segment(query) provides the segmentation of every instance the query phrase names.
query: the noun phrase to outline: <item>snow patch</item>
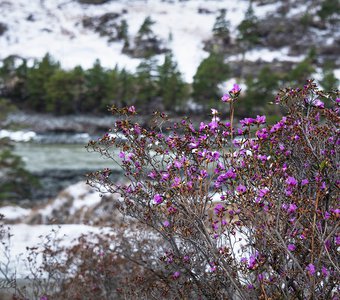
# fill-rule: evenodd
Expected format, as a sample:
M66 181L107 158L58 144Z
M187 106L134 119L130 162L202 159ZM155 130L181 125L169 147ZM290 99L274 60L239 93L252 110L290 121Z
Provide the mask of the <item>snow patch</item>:
M31 211L32 210L23 208L16 206L5 206L0 208L0 214L4 215L5 216L5 220L14 220L21 219L28 216L31 212Z

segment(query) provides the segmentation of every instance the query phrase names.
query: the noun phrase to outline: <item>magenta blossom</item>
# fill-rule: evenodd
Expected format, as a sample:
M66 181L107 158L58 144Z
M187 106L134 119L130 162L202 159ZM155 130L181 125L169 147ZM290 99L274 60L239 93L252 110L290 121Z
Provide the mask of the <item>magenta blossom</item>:
M165 227L169 227L170 226L170 222L168 220L164 220L166 221L163 221L163 226Z
M290 213L294 213L297 209L297 205L293 203L289 204L289 205L287 209L287 212Z
M231 94L236 94L240 92L241 90L241 89L238 84L234 84L232 89L230 91Z
M328 277L330 273L329 272L327 268L323 266L322 269L322 273L324 277Z
M224 102L231 102L232 100L233 99L229 96L231 95L225 94L224 94L221 99L223 103Z
M172 278L175 280L179 278L181 274L179 273L181 272L177 271L173 273Z
M258 192L259 197L261 197L261 198L265 196L269 191L267 188L263 188L265 189L260 189Z
M240 193L245 193L246 191L246 187L243 185L241 184L237 186L236 190Z
M288 250L291 251L295 251L296 247L294 244L289 244L287 247Z
M159 195L161 194L156 194L154 197L154 203L157 204L161 204L163 201L163 196Z
M128 106L128 111L133 114L136 113L136 110L134 106L130 106L129 108Z
M255 119L251 118L245 118L241 120L240 121L240 125L241 123L243 127L249 126L255 122Z
M303 179L301 182L302 187L303 186L308 184L309 182L309 180L307 179Z
M214 208L214 213L217 215L222 215L225 210L224 206L222 204L218 203Z
M164 181L168 180L170 176L169 173L165 173L167 172L163 173L162 173L161 177L162 175L162 180Z
M297 181L294 177L290 176L288 176L287 180L286 178L286 183L290 186L295 186L297 185Z
M255 118L255 123L259 124L263 124L266 123L266 117L265 115L261 116L257 115L256 120Z
M312 276L314 275L316 271L315 267L311 262L306 268L307 273L311 276Z
M314 99L313 105L318 108L324 109L324 104L321 100L317 99L315 101Z

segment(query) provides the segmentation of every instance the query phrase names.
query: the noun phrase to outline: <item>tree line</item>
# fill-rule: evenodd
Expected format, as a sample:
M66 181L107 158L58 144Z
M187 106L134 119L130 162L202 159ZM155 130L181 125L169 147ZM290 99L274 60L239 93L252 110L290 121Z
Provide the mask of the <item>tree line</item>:
M116 67L112 69L104 68L98 59L92 67L86 70L79 66L69 70L62 69L59 63L47 54L40 60L36 60L32 66L28 66L27 60L23 59L18 63L18 57L11 56L3 60L0 70L0 81L1 97L10 99L13 104L22 109L58 114L97 113L105 112L109 105L129 105L136 104L140 107L146 108L156 101L164 109L171 109L180 107L189 96L187 84L183 80L172 55L167 53L162 64L158 64L152 59L147 59L141 62L134 74L124 69Z

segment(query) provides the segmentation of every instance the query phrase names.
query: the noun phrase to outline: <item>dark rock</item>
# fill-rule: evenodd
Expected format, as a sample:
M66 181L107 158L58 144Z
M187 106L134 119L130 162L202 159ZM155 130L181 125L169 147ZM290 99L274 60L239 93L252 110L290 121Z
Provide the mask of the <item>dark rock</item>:
M84 4L89 4L98 5L107 3L112 0L77 0L79 3Z
M135 58L140 58L151 57L151 56L165 53L169 51L170 50L162 46L162 41L159 39L155 37L152 37L148 38L140 39L136 38L134 46L130 47L129 45L125 45L123 48L122 52Z
M211 14L214 12L206 8L198 8L198 13L201 14Z
M90 17L84 17L82 21L82 23L83 27L88 28L98 33L100 36L107 37L111 43L112 42L115 41L119 39L119 33L120 25L117 21L117 20L120 16L120 14L115 12L110 12L104 14L100 16Z
M41 31L44 32L50 33L54 31L48 28L42 28Z
M4 34L8 29L7 25L1 22L0 23L0 36Z
M29 15L26 19L27 21L34 22L35 20L35 18L33 14L29 14Z

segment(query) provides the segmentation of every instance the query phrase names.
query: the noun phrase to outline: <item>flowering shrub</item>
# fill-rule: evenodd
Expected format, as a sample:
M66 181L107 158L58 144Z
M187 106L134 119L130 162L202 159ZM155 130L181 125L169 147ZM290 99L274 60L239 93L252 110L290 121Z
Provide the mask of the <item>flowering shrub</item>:
M222 99L230 108L230 120L221 120L218 111L212 108L212 120L195 127L188 118L171 125L164 114L155 113L155 128L148 129L132 121L137 112L134 107L120 109L113 107L110 111L121 116L110 133L99 140L90 142L88 148L103 154L118 163L124 171L126 184L118 184L110 179L110 170L106 169L90 175L89 183L111 193L118 193L121 199L119 208L123 213L136 219L158 234L165 250L150 257L151 269L173 297L190 297L206 299L307 299L338 299L340 274L339 258L340 246L340 230L339 125L340 101L338 93L328 94L319 91L311 80L301 89L287 89L280 92L275 100L287 110L286 116L272 126L267 125L265 116L243 119L238 126L233 124L234 107L237 103L240 89L236 84Z

